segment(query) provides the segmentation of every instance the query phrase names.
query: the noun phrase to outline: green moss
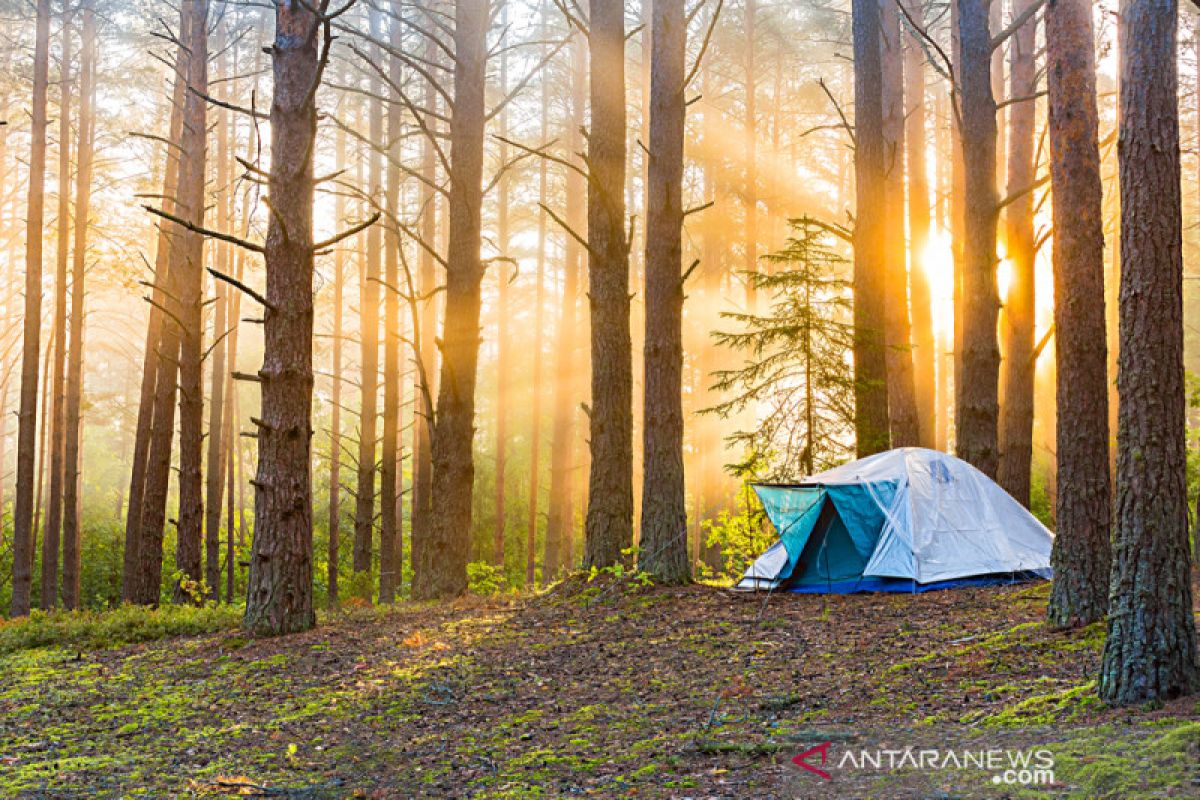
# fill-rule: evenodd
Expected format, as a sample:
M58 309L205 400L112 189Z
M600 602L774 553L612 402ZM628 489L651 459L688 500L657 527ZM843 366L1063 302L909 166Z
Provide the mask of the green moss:
M1046 694L1030 697L1002 710L998 713L974 712L965 716L963 722L1002 727L1051 724L1055 722L1075 719L1085 712L1101 705L1096 693L1096 682L1092 680L1081 685Z

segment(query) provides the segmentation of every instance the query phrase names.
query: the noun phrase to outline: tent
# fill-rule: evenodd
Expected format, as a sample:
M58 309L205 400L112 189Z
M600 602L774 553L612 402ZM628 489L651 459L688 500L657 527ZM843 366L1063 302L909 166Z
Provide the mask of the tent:
M780 538L746 570L737 589L770 589L814 593L848 593L864 591L912 592L966 585L982 585L1050 576L1050 557L1053 534L992 480L966 462L940 452L919 448L900 448L855 461L789 485L758 485L754 488Z

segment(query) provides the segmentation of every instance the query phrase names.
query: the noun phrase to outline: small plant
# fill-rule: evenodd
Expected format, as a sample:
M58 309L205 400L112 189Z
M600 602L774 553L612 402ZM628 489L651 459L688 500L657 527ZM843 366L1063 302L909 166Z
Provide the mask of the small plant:
M645 587L652 586L653 582L652 576L648 573L639 569L631 568L625 565L636 563L638 559L638 548L632 547L621 550L622 560L607 567L599 568L592 566L589 571L587 580L591 582L602 575L609 576L618 581L625 579L632 583Z
M774 541L776 535L766 523L766 517L757 498L749 484L745 484L737 497L737 507L735 511L724 510L714 519L705 520L702 525L706 538L706 545L711 548L717 548L722 557L725 574L736 577Z
M467 565L468 587L471 593L484 596L489 596L498 594L507 588L507 582L503 568L495 566L486 562L472 562Z

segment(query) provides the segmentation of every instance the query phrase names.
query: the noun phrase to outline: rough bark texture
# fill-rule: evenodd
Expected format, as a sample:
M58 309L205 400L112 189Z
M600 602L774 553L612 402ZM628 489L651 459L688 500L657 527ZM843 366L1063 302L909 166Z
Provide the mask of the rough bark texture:
M1034 404L1035 270L1034 192L1032 188L1036 174L1035 147L1036 102L1029 99L1008 107L1007 192L1017 197L1005 209L1007 232L1006 244L1012 279L1004 302L1003 355L1000 395L1002 401L999 425L1000 457L997 482L1024 506L1029 505ZM1010 39L1010 98L1032 98L1038 88L1035 56L1037 25L1034 18L1022 26ZM1017 16L1027 9L1033 0L1017 0L1012 12Z
M1114 544L1107 633L1099 677L1099 696L1110 704L1129 705L1169 699L1200 689L1188 548L1185 398L1183 355L1182 236L1176 45L1177 5L1173 0L1122 0L1120 11L1119 44L1121 54L1119 159L1121 226L1120 336L1118 370L1118 442Z
M230 291L222 281L215 281L213 335L214 341L210 355L212 365L206 466L205 529L205 578L208 600L220 601L221 555L220 527L225 471L223 449L226 445L226 416L225 392L228 375L226 354L228 339L225 334L229 323ZM217 115L217 229L228 230L231 226L231 203L233 188L230 184L229 127L228 111L222 110ZM219 242L214 244L218 270L227 275L231 273L231 245ZM221 53L220 60L222 74L227 76L226 53ZM217 49L224 50L224 35Z
M126 602L137 602L140 595L141 567L142 518L145 502L158 382L159 351L166 318L163 312L169 278L170 241L165 224L160 224L156 244L156 254L139 398L126 517L122 582L122 599ZM179 49L176 58L173 90L170 99L170 136L173 143L181 137L183 104L186 90L186 54ZM178 178L179 159L177 147L165 147L165 165L162 194L164 210L173 214L177 210L174 201Z
M509 416L508 405L511 378L509 321L510 313L509 269L505 262L497 262L495 272L497 284L496 307L496 387L495 408L494 517L491 559L492 564L503 569L505 561L505 542L507 525L506 500L509 433ZM509 182L506 176L502 176L497 187L496 228L497 244L501 257L507 257L510 244L509 215ZM507 60L502 54L500 70L500 93L507 93ZM498 119L499 136L508 137L506 114L502 112ZM501 165L508 160L508 147L502 142L499 149L499 157Z
M1056 627L1102 620L1107 612L1110 559L1111 490L1109 468L1108 408L1101 167L1091 3L1087 0L1056 0L1048 5L1046 19L1050 165L1053 184L1056 378L1057 394L1057 464L1061 486L1056 505L1056 535L1052 557L1054 574L1047 619Z
M995 477L998 466L998 401L999 355L997 336L998 299L996 277L996 235L998 212L996 181L996 106L991 87L991 50L988 17L989 0L956 0L962 56L960 70L965 201L963 240L962 371L955 384L959 395L957 427L957 454L990 477Z
M930 228L930 193L927 176L926 151L928 145L926 128L925 57L918 35L906 28L904 43L905 138L908 175L907 187L909 271L908 275L911 310L914 380L914 391L920 446L930 448L936 447L937 416L935 364L936 354L930 284L925 260ZM915 21L922 22L922 8L915 0L904 0L906 8Z
M401 379L400 372L400 331L399 299L394 288L400 287L399 276L400 239L398 229L390 224L385 231L384 281L385 287L384 352L383 380L384 384L383 434L381 447L380 486L380 559L379 599L382 604L395 602L401 583L403 556L399 508L399 479L398 464ZM387 160L385 206L391 215L399 217L399 196L401 177L399 166L403 108L397 98L387 106L387 140L390 144ZM388 58L389 80L395 86L402 86L401 61L393 55ZM392 20L390 28L391 47L398 52L402 46L400 39L401 26L398 20Z
M70 349L67 368L64 436L65 472L62 555L62 599L65 609L80 608L81 530L81 449L82 423L85 275L94 153L95 122L93 116L96 75L96 23L93 7L88 3L83 10L80 76L76 187L70 321Z
M162 308L161 326L155 352L155 383L137 551L138 564L131 602L154 606L159 601L161 589L164 529L166 522L172 451L182 335L179 301L184 292L185 248L184 230L179 226L164 220L159 223L163 233L160 244L165 249L164 268L156 282L161 288L154 299ZM177 88L180 142L177 170L171 200L163 204L186 220L198 204L188 205L183 198L186 180L195 188L196 180L187 178L189 171L195 176L194 167L187 166L190 156L184 143L189 135L195 139L197 129L188 122L188 112L195 109L188 101L195 96L186 89L193 78L192 61L185 46L180 48L177 64L177 80L183 84ZM180 39L189 42L192 16L189 4L181 7Z
M421 297L419 318L414 319L414 328L420 332L420 350L413 355L420 363L415 371L417 396L414 428L410 557L414 572L414 586L417 580L416 573L426 563L422 553L427 547L430 531L432 476L431 432L435 415L433 401L437 390L435 381L437 364L436 337L438 314L436 287L438 283L434 257L426 248L420 248L418 285ZM422 146L420 195L422 240L433 245L438 227L438 196L432 186L437 176L437 155L433 145L427 139ZM432 111L438 107L438 95L435 87L427 80L424 99L425 106ZM433 39L427 39L424 57L432 63L436 63L440 53ZM425 121L432 131L438 127L438 121L430 115Z
M60 93L58 139L59 160L58 171L55 300L53 320L55 346L52 355L52 372L45 390L50 396L51 408L49 424L49 488L45 525L42 531L42 548L40 606L45 610L54 608L58 602L59 559L62 524L64 481L65 369L67 346L67 309L70 230L71 149L70 145L71 111L72 11L65 8L62 18L60 62Z
M429 546L420 552L421 566L412 591L415 600L456 596L465 592L474 476L473 448L476 386L480 336L480 293L483 270L480 257L481 235L481 190L485 109L487 8L483 4L459 3L455 6L454 87L450 129L450 156L449 237L441 375L434 432L431 445L433 466Z
M46 146L50 11L50 0L38 0L35 39L28 199L27 203L22 360L19 401L16 486L13 515L13 561L11 615L26 616L30 610L33 558L35 465L38 445L37 414L41 321L42 243Z
M585 568L610 566L623 560L622 552L632 545L633 503L632 478L632 348L630 331L629 250L625 229L624 187L626 163L624 80L624 21L622 5L600 0L590 0L590 89L591 123L588 142L590 176L588 192L589 292L591 319L591 383L590 432L591 460L586 527Z
M346 247L338 247L334 254L333 306L330 402L331 408L329 459L330 464L328 506L327 591L327 607L333 609L340 605L339 572L341 531L341 489L342 427L341 417L343 370L344 304L344 289L346 258ZM336 135L336 171L344 170L347 147L347 134L340 126ZM335 219L344 219L346 203L342 193L335 199Z
M880 12L879 0L852 0L852 15L855 75L855 153L856 197L853 286L854 302L855 426L857 455L862 457L887 449L889 437L888 382L883 321L885 317L886 268L883 253L885 239L883 194L884 170Z
M370 601L373 591L371 575L372 569L377 466L376 458L378 404L380 259L382 230L375 225L366 233L366 254L360 289L361 392L356 503L354 536L352 593L360 599ZM373 147L370 152L368 171L368 193L376 202L380 201L383 166L381 154ZM372 98L369 102L369 138L371 142L383 142L383 108L380 100ZM372 39L382 40L383 11L373 6L369 12ZM382 82L375 78L372 82L372 92L382 94ZM379 47L373 47L373 54L378 58L383 58Z
M682 316L684 297L682 278L682 188L685 112L684 92L686 35L684 0L653 0L651 111L647 191L645 356L643 450L645 458L639 555L639 567L654 576L659 583L676 584L690 581L683 453L682 371L683 367Z
M173 257L178 259L172 269L178 276L175 313L181 324L179 367L179 510L177 525L176 569L181 574L175 588L175 602L196 602L203 599L198 587L203 578L201 546L204 516L202 472L203 446L203 331L204 241L201 235L190 230L177 229ZM183 130L180 145L183 152L179 177L178 203L181 216L197 225L203 225L206 200L207 101L202 97L208 92L208 0L186 0L182 12L190 16L185 43L188 49L188 93L185 99Z
M275 212L271 215L265 247L267 307L264 311L264 361L260 373L263 417L258 427L259 462L255 484L255 519L244 626L257 635L276 635L305 630L316 625L312 599L313 540L310 464L312 428L313 251L312 228L313 197L313 158L317 118L315 95L321 78L318 54L319 28L315 14L302 5L276 4L276 33L272 50L274 85L271 113L271 165L269 188ZM324 12L329 2L325 0L318 8Z
M916 405L906 257L905 214L904 134L905 130L904 63L899 9L895 0L881 0L881 63L884 154L884 257L882 264L886 272L885 323L887 382L891 447L917 446L920 442L919 422Z
M543 562L543 579L548 582L557 578L573 566L568 556L575 521L573 490L575 479L576 428L579 342L577 331L579 285L583 254L582 248L572 236L567 235L564 249L562 302L555 340L555 365L550 480L545 550ZM570 152L577 153L583 150L582 128L585 124L587 81L587 53L585 41L579 40L572 44L571 99L571 120L566 138ZM583 176L569 170L566 175L565 221L581 235L586 235L586 216L583 199L587 191Z

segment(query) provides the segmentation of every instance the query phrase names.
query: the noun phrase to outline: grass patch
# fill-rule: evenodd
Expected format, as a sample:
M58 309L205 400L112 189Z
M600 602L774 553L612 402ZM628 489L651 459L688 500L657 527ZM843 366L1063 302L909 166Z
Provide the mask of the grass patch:
M242 609L232 606L166 606L156 609L126 605L113 610L101 612L81 611L33 611L29 617L12 620L0 620L0 655L31 649L56 646L67 649L90 650L108 648L177 636L198 635L237 628L241 623Z

